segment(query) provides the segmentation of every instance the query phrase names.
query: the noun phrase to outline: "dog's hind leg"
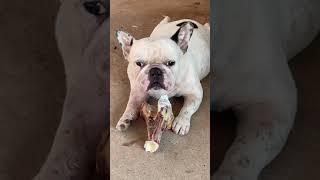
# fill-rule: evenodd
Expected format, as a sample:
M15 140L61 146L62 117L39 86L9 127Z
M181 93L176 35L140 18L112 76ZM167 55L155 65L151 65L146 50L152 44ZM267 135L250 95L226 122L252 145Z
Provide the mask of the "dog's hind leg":
M171 19L169 16L163 15L164 19L161 20L158 25L165 24L169 23Z
M158 23L150 35L151 36L156 33L159 28L161 27L159 26L166 24L170 22L170 17L168 16L163 15L164 18Z

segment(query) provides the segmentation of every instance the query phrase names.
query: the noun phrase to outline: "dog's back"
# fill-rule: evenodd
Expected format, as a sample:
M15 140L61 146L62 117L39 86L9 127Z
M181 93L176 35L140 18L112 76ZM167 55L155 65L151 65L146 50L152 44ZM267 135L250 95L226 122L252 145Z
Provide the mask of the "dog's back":
M283 24L285 28L284 32L285 50L288 58L290 59L298 53L310 43L315 37L318 33L320 29L320 0L288 0L282 3L283 9L282 13L283 17Z
M186 52L186 56L188 56L191 58L184 58L187 60L193 61L189 64L191 64L195 67L197 72L198 72L200 79L204 78L210 71L210 66L206 66L211 63L210 62L210 29L208 26L200 24L199 22L193 20L187 19L183 19L181 20L165 23L161 23L157 25L149 37L154 38L165 37L169 38L180 28L177 25L183 22L192 22L197 25L197 28L195 29L194 30L189 43L188 51Z

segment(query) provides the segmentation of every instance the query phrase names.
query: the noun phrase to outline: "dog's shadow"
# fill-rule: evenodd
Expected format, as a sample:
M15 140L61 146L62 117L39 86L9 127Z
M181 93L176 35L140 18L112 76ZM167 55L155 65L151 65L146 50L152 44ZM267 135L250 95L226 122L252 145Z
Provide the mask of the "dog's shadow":
M211 118L212 120L210 124L211 133L210 136L211 136L210 141L211 146L210 150L211 156L211 166L210 173L212 174L217 170L221 163L227 150L230 146L235 138L236 132L237 121L235 115L232 111L233 110L225 110L227 111L219 112L211 112Z

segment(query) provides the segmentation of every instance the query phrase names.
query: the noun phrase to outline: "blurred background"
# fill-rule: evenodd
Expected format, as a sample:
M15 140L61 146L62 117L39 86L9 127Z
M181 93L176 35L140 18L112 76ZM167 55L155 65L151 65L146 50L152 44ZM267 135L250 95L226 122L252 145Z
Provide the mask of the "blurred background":
M287 144L283 150L278 156L262 173L260 179L263 180L290 180L313 179L319 177L320 151L320 145L319 141L320 137L320 122L319 120L320 114L320 37L319 35L313 42L289 62L298 90L298 109L294 126L288 139ZM227 149L230 145L235 136L236 127L237 121L232 111L226 111L222 113L214 113L213 117L214 121L211 125L211 153L212 159L211 163L212 167L212 172L217 169L222 160Z
M0 180L29 180L37 173L48 153L58 125L62 111L62 107L65 94L65 80L63 63L57 49L54 34L55 17L58 9L58 0L50 1L43 1L39 0L31 1L25 1L14 0L10 1L1 1L0 6L0 112Z

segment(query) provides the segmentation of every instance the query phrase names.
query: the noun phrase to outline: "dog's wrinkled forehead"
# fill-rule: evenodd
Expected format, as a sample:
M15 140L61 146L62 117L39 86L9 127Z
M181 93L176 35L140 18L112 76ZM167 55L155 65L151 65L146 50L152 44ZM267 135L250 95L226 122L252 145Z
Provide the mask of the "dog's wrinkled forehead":
M143 38L143 39L138 40L133 43L132 50L130 54L129 59L134 61L137 60L142 60L152 62L171 60L177 60L181 53L175 43L171 40L166 38L158 39L147 38Z

